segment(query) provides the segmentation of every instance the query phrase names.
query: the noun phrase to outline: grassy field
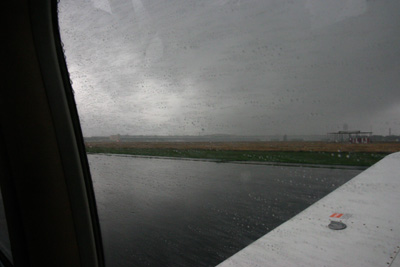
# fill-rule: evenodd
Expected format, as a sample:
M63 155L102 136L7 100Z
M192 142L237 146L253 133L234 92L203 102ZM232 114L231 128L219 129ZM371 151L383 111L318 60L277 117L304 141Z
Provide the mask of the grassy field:
M231 161L246 161L269 162L285 163L308 164L363 166L370 166L378 161L388 154L393 152L400 151L400 143L348 144L316 142L219 142L215 143L203 142L140 142L136 143L120 142L99 142L97 143L87 143L86 148L88 153L100 153L121 154L164 157L173 157L217 160L222 162Z

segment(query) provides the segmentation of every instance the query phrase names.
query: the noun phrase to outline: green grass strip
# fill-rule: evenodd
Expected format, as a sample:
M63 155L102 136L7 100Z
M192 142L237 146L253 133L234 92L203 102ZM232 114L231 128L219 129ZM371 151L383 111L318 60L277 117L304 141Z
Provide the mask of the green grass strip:
M268 162L286 163L307 164L335 165L358 166L370 166L372 165L387 155L389 153L344 152L296 152L284 151L280 152L272 151L243 151L221 150L186 149L167 149L149 148L145 149L139 148L117 148L87 147L86 149L88 153L101 153L116 154L139 155L145 156L168 157L186 158L207 159L217 160L222 162L227 161L245 161Z

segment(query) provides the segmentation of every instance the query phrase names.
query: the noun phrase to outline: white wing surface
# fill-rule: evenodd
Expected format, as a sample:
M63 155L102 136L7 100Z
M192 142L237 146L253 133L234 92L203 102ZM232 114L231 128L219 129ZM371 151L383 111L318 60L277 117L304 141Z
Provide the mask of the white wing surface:
M224 266L400 266L399 248L400 244L400 152L389 155L330 194L291 219L248 246L219 265ZM333 228L342 226L347 228L340 230L330 230L329 223Z

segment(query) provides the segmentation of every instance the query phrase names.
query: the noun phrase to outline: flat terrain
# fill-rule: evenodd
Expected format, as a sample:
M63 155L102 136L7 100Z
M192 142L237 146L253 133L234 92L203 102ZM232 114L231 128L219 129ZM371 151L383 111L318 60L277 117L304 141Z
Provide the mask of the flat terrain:
M86 144L86 149L88 153L96 153L123 154L141 156L183 158L207 159L219 162L241 161L256 162L266 162L300 164L336 165L361 166L367 167L372 165L387 155L393 152L400 151L400 143L347 144L341 143L311 142L91 142Z
M253 151L272 151L321 152L365 152L388 153L400 151L400 143L381 143L359 144L339 143L317 142L90 142L85 145L90 148L130 148L143 149L147 148L156 149L172 149L185 150L190 149L213 150L220 150Z

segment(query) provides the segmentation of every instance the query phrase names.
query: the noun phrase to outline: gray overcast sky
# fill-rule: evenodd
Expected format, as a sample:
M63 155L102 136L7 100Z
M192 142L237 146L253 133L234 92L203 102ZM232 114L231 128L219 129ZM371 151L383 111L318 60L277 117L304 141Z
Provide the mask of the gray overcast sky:
M351 130L362 130L387 135L390 127L393 134L400 134L400 1L396 0L227 0L212 1L198 0L134 0L94 1L62 0L59 7L61 33L82 125L85 136L120 134L143 135L186 135L209 134L265 135L276 134L320 134L341 130L346 122Z

